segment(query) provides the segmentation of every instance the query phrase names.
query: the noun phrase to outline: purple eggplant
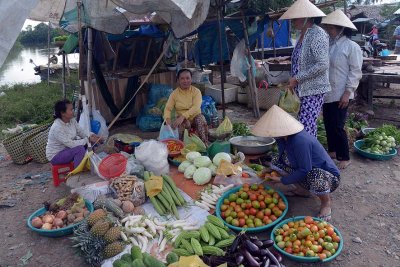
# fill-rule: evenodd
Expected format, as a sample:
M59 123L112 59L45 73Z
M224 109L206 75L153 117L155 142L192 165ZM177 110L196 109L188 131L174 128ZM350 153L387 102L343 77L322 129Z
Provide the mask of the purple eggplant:
M273 253L267 249L266 249L267 251L267 255L274 264L275 265L278 267L281 267L280 263ZM271 264L270 266L272 266Z
M229 254L233 254L237 249L240 243L241 243L244 236L244 233L242 232L240 232L236 237L233 242L231 246L229 248L227 252Z
M241 248L241 253L245 258L246 259L248 264L246 264L246 267L248 266L249 267L260 267L260 265L254 258L250 253L250 252L245 249L246 248Z
M263 243L262 248L267 248L271 247L274 243L274 241L270 239L262 241Z
M249 240L244 240L244 245L249 252L253 255L258 255L260 250L258 246Z
M262 248L263 244L264 243L260 240L252 240L252 243L256 245L260 248Z
M244 260L244 256L243 255L238 253L238 254L235 255L235 260L237 265L238 265L242 264Z
M271 252L281 264L282 261L282 257L280 253L275 250L272 249L270 250Z
M261 267L270 267L270 260L268 257L264 259L261 265Z
M266 256L267 254L268 256L268 253L267 249L262 249L259 251L259 255L262 257Z

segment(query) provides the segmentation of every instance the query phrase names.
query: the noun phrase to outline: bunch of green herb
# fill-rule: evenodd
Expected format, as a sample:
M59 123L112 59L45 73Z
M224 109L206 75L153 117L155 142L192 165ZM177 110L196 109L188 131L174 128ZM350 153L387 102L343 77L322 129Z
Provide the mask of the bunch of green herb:
M238 123L233 123L233 128L232 132L233 136L247 136L251 135L250 129L246 123L240 122Z
M375 136L376 134L380 134L384 133L388 136L392 136L395 140L396 144L400 144L400 131L396 126L389 124L384 124L383 126L376 129L372 131L367 134L367 137L371 136Z

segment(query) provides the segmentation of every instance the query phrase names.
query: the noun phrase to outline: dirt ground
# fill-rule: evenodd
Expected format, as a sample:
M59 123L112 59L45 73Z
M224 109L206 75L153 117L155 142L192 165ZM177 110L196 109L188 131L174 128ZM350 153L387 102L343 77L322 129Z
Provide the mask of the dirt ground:
M400 266L400 196L399 192L400 184L400 157L384 162L367 160L352 153L352 163L348 169L342 172L340 186L333 194L333 223L340 231L344 239L344 248L340 256L331 263L312 265L317 266ZM27 217L42 205L45 200L53 200L64 196L69 193L69 188L64 184L56 188L52 184L49 164L44 165L33 163L19 166L4 158L6 154L4 147L0 146L0 199L8 198L16 201L16 206L8 208L0 208L0 215L2 219L0 237L0 267L13 266L52 266L56 264L66 267L87 266L83 260L71 246L71 242L67 237L61 238L48 238L40 236L30 231L26 224ZM289 197L289 211L286 217L301 215L317 215L319 204L318 199L312 198L306 199ZM375 112L377 117L398 117L398 104L375 101ZM250 111L238 105L231 106L226 113L236 121L245 121L250 124L255 122ZM114 132L133 132L132 124L126 124L119 128L115 128ZM284 259L285 266L312 266L305 264L300 264ZM378 125L384 123L383 119L371 120L371 125ZM41 174L40 178L23 179L36 174ZM269 236L269 232L261 234Z

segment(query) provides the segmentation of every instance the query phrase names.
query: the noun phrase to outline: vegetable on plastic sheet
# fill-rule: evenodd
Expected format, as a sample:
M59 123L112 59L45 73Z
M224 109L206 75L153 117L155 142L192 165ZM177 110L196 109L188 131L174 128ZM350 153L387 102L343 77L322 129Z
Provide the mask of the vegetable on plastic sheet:
M179 172L184 173L187 167L188 167L193 164L191 162L186 160L187 161L184 161L179 165L178 170Z
M212 173L210 169L203 167L201 167L194 172L193 177L194 182L198 185L202 185L206 184L210 181L212 177Z
M193 162L196 167L198 168L202 167L206 167L210 165L212 163L209 157L205 156L201 156L196 158L195 158Z
M146 169L147 170L152 172L156 175L167 174L169 170L168 155L168 151L167 147L164 143L154 140L150 140L144 142L139 146L135 150L135 156L138 161L143 164Z
M196 158L201 157L201 154L198 152L195 151L187 153L186 158L189 162L193 163Z
M184 173L184 177L187 179L192 179L193 177L193 175L197 169L194 165L189 165L191 166L187 167Z
M219 152L221 153L216 154L213 159L213 164L217 166L217 167L219 166L221 161L224 160L229 161L227 162L232 162L232 158L231 157L228 153L223 152Z

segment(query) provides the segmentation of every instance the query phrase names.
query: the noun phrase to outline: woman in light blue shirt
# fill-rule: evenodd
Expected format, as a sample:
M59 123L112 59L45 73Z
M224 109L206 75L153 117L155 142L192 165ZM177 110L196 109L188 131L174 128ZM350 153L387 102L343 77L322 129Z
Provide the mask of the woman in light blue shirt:
M331 157L339 161L339 168L343 169L347 167L350 163L348 139L345 129L344 129L349 101L354 98L354 93L357 88L362 77L362 64L363 60L362 53L360 46L349 39L353 30L358 30L355 26L341 10L336 10L323 19L322 21L330 37L330 58L329 77L330 85L332 90L325 95L323 110L324 123L327 135L328 151Z

